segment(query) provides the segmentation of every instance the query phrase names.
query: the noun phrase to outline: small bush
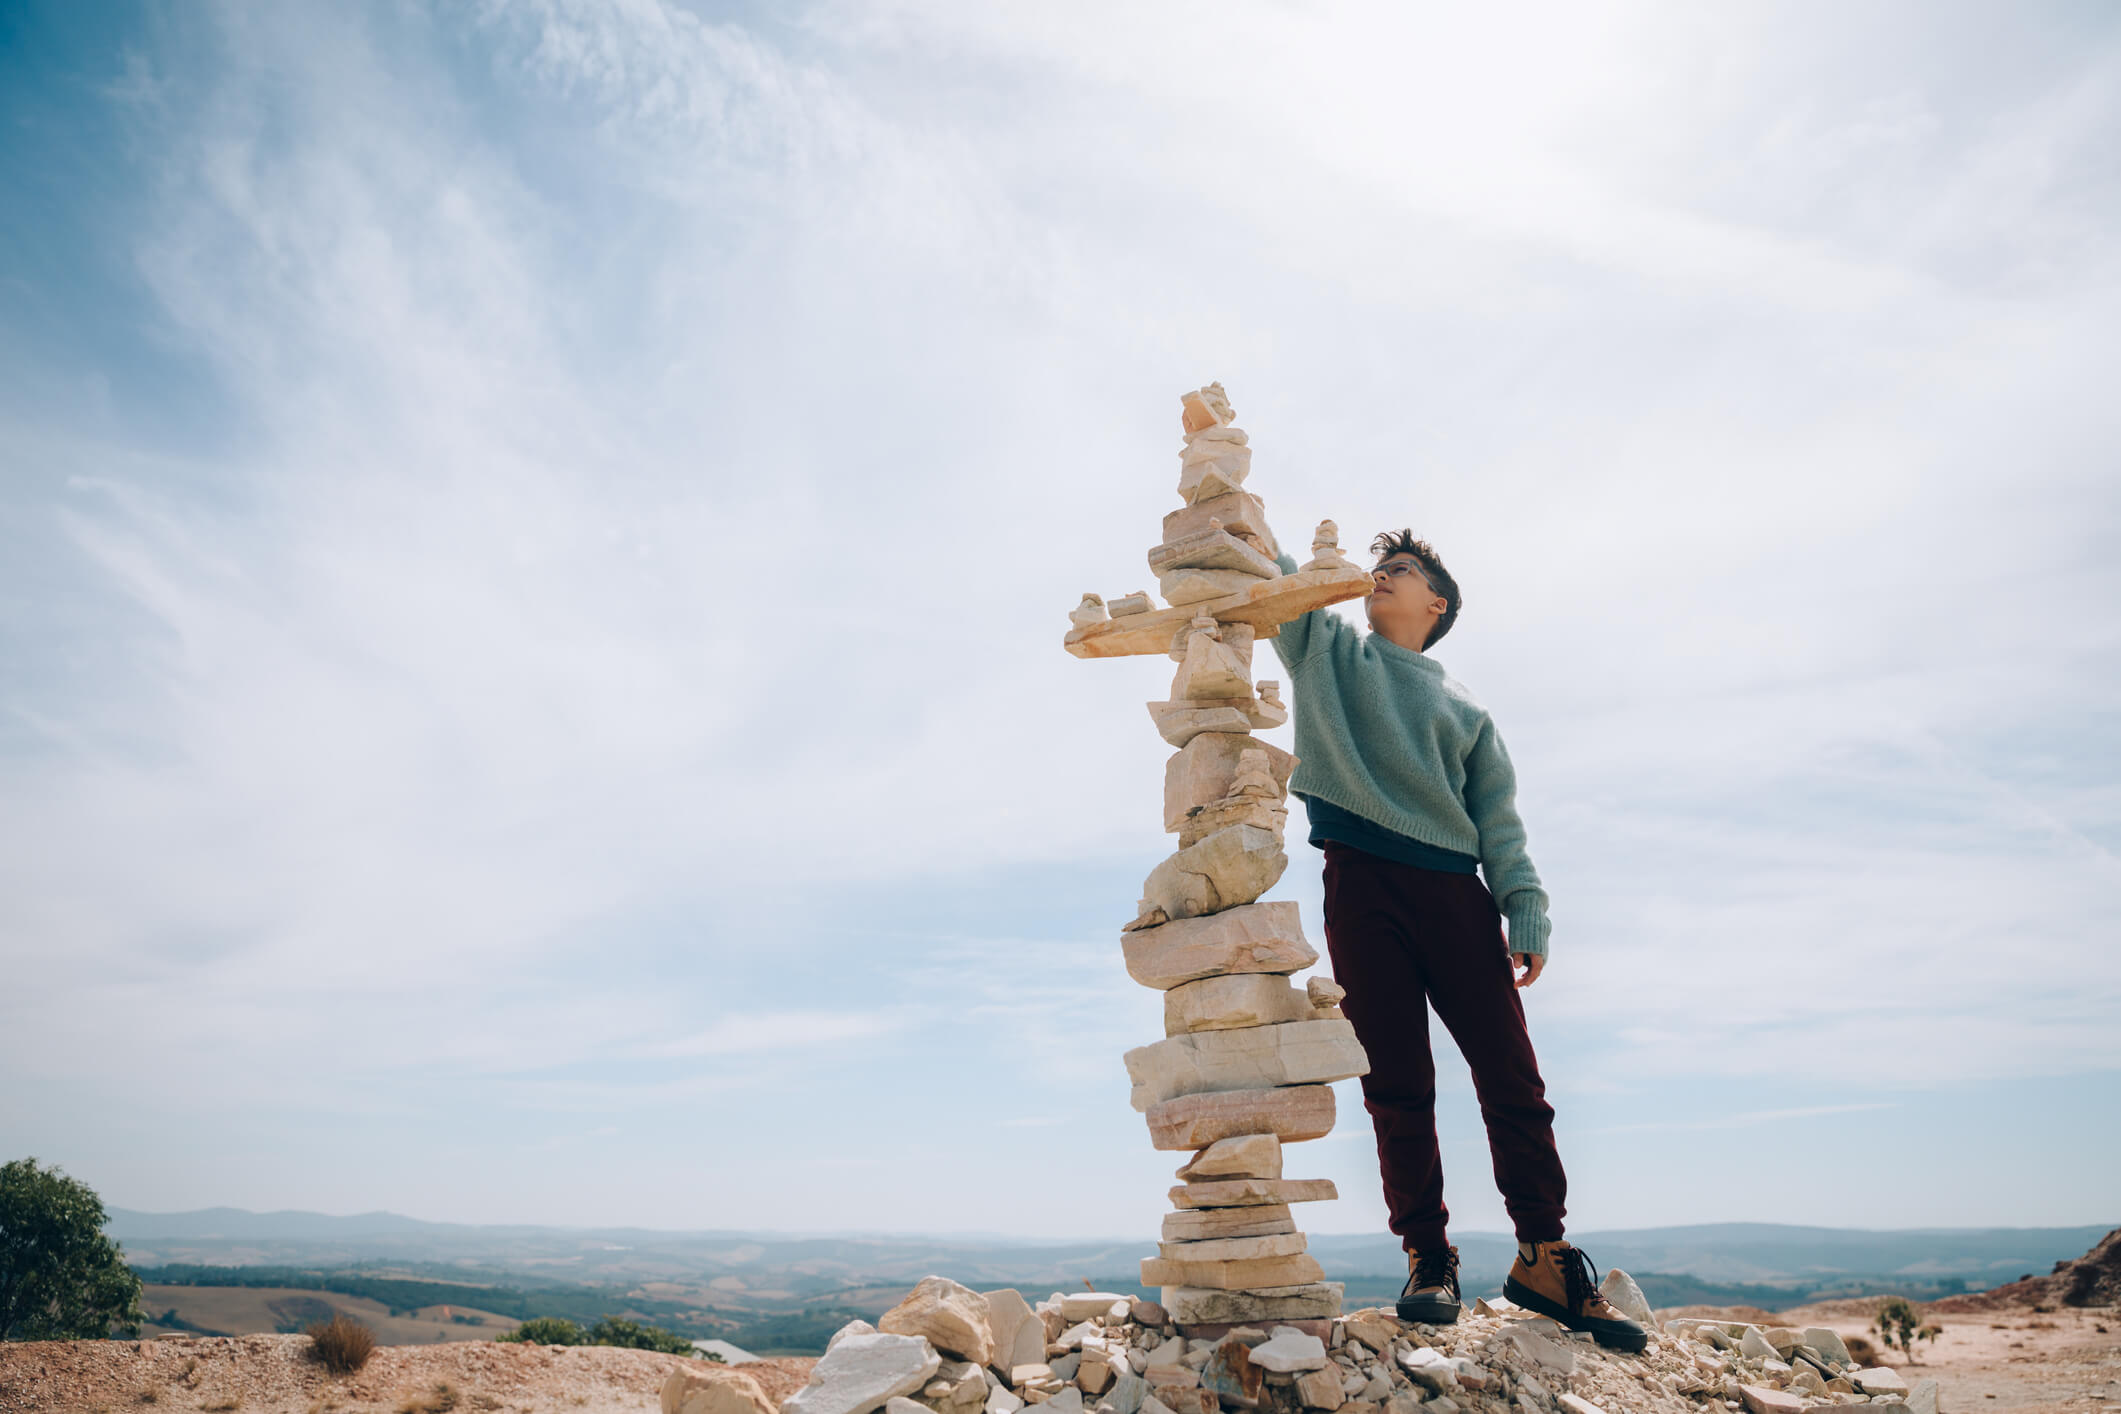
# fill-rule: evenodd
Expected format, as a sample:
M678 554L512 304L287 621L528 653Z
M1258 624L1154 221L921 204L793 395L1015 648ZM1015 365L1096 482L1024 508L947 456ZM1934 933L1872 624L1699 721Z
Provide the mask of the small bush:
M1844 1343L1854 1361L1865 1367L1875 1366L1878 1362L1878 1353L1876 1347L1865 1337L1858 1334L1845 1337Z
M503 1342L569 1346L587 1343L586 1333L572 1321L556 1317L538 1317L523 1322L513 1331L495 1338Z
M599 1320L587 1333L589 1344L646 1350L686 1356L696 1355L689 1339L663 1328L612 1317L606 1317Z
M375 1335L366 1326L338 1312L330 1320L311 1325L306 1332L312 1343L312 1355L334 1375L344 1375L361 1369L375 1350Z

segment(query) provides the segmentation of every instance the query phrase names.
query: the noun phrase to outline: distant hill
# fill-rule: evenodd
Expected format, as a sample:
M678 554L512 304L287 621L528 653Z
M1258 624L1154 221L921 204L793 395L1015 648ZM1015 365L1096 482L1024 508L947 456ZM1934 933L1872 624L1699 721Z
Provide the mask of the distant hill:
M834 1297L854 1302L871 1288L903 1288L928 1272L944 1272L974 1285L1061 1288L1129 1272L1155 1248L1152 1239L1045 1242L1011 1238L858 1233L813 1234L449 1224L381 1212L346 1216L217 1208L169 1215L114 1209L107 1227L136 1265L289 1266L322 1269L381 1263L426 1269L453 1267L568 1283L709 1282L747 1308L791 1310ZM1930 1292L1984 1289L2080 1255L2110 1229L2110 1223L2082 1227L1873 1230L1733 1223L1576 1234L1600 1266L1691 1280L1690 1291L1775 1289L1801 1295L1897 1284ZM1309 1247L1332 1277L1372 1285L1405 1272L1398 1246L1389 1236L1311 1235ZM1469 1290L1500 1283L1514 1244L1506 1234L1459 1234Z

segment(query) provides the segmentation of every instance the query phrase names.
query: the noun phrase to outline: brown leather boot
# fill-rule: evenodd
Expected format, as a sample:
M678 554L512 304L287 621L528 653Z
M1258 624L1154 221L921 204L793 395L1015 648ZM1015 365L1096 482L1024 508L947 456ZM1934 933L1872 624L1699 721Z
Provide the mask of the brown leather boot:
M1446 1246L1436 1251L1409 1254L1410 1276L1396 1304L1396 1313L1400 1320L1411 1323L1442 1325L1455 1323L1461 1312L1459 1257L1456 1247Z
M1518 1255L1504 1284L1504 1296L1516 1305L1550 1317L1570 1329L1589 1332L1601 1346L1638 1353L1647 1346L1647 1334L1641 1325L1623 1316L1600 1295L1598 1273L1585 1254L1564 1241L1518 1244Z

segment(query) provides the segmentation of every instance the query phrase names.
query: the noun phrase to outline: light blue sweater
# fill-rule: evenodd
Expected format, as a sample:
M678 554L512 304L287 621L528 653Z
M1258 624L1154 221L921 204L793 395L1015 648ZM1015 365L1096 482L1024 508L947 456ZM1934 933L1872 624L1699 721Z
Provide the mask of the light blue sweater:
M1547 896L1527 853L1527 832L1516 810L1514 769L1489 713L1431 657L1400 646L1375 633L1362 633L1323 609L1286 623L1272 641L1290 676L1297 765L1290 787L1292 794L1324 800L1381 827L1429 845L1478 857L1485 880L1507 919L1511 952L1545 955L1550 931ZM1296 572L1296 561L1283 555L1283 572Z

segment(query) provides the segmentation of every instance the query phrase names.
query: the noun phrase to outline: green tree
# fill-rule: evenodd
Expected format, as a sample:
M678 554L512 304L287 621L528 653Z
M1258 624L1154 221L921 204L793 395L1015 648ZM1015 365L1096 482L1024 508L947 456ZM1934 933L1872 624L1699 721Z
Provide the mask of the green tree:
M1935 1340L1943 1329L1937 1325L1924 1323L1922 1316L1915 1307L1904 1298L1894 1297L1883 1304L1876 1317L1873 1326L1888 1348L1896 1346L1912 1361L1916 1342Z
M120 1248L101 1232L107 1215L99 1196L86 1185L30 1158L0 1164L0 1340L103 1339L113 1334L136 1335L144 1315L139 1306L141 1281L125 1264Z

